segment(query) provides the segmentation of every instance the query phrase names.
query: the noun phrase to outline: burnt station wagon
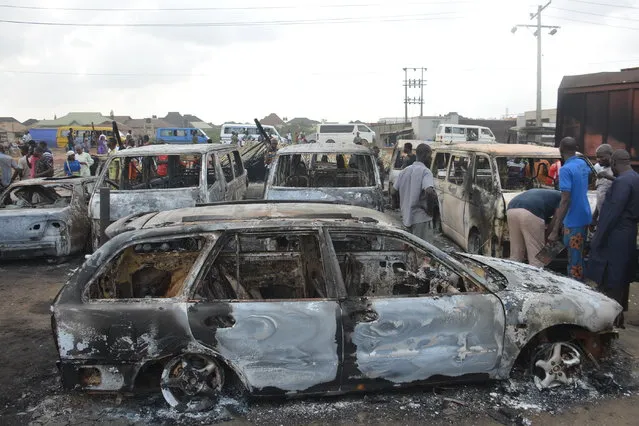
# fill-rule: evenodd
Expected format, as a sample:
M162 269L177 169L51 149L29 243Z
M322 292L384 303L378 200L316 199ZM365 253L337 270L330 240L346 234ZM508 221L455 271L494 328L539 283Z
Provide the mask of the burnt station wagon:
M597 357L613 335L613 321L622 308L614 301L580 283L523 264L465 254L447 254L395 226L393 219L371 209L343 205L263 202L199 207L142 215L127 222L126 227L110 231L113 238L90 256L55 298L52 308L52 323L64 388L89 391L124 392L155 378L168 404L184 411L206 408L234 381L255 395L289 395L336 393L458 381L508 378L517 359L532 363L535 382L540 389L571 382L586 355Z

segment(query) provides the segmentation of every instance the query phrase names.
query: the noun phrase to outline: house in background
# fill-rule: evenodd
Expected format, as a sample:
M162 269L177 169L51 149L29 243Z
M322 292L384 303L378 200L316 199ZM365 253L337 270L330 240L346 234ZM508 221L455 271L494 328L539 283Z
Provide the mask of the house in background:
M20 138L27 130L27 127L25 126L16 119L12 117L0 117L0 143L6 144Z
M260 122L263 125L268 125L276 127L277 129L281 129L286 123L276 114L272 113L267 116L263 118Z
M76 126L91 126L91 124L97 125L106 121L112 121L110 117L105 116L98 112L71 112L66 115L53 120L41 120L33 127L44 128L71 127Z

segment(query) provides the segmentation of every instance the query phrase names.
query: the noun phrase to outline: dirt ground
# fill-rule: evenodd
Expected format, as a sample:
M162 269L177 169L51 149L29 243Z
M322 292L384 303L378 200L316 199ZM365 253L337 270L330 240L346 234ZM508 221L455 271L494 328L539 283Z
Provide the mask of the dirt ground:
M307 398L292 400L253 400L241 395L223 398L213 411L201 414L180 414L168 409L159 393L124 397L91 395L62 391L55 363L57 357L50 328L49 304L70 274L82 261L81 257L61 265L49 265L42 261L14 262L0 264L0 378L0 424L114 424L211 424L218 423L239 424L413 424L426 422L436 424L514 424L635 425L639 416L639 363L639 284L633 284L631 307L627 329L621 331L620 339L614 344L614 356L602 364L600 370L589 373L572 388L538 392L529 379L517 374L510 381L438 388L418 388L405 391L323 398Z

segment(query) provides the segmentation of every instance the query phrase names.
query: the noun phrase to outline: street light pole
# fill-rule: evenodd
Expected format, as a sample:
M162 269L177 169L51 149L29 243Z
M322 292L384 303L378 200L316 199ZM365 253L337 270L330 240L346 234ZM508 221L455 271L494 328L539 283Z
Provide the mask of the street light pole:
M554 35L560 27L558 26L548 26L542 25L541 17L542 11L550 5L552 0L549 0L544 6L538 5L537 13L531 15L531 20L537 17L537 21L536 25L529 25L519 24L514 26L511 31L514 34L519 27L531 28L535 28L536 30L534 34L537 38L537 82L536 105L536 127L542 127L542 104L541 100L542 96L542 39L542 28L551 29L549 33L550 35Z
M542 68L541 64L542 58L542 51L541 14L542 10L550 4L550 0L542 9L541 5L538 6L537 19L537 87L536 110L536 126L541 128L542 124L542 115L541 111L542 105L541 99L542 95Z

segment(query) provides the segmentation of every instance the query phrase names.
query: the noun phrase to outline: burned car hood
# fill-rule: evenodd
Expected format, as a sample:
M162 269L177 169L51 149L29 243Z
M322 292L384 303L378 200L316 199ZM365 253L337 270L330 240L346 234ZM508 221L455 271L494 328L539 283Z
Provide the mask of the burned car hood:
M612 329L612 324L622 309L618 303L601 293L578 281L532 266L508 260L474 255L465 255L471 258L493 268L503 275L507 281L505 288L496 293L501 299L511 323L525 324L529 327L542 329L549 326L560 324L574 324L594 332Z
M374 187L370 188L305 188L297 189L270 187L265 198L267 200L299 200L300 202L309 201L343 202L343 203L358 206L378 209L382 206L383 198L382 192L378 189Z

